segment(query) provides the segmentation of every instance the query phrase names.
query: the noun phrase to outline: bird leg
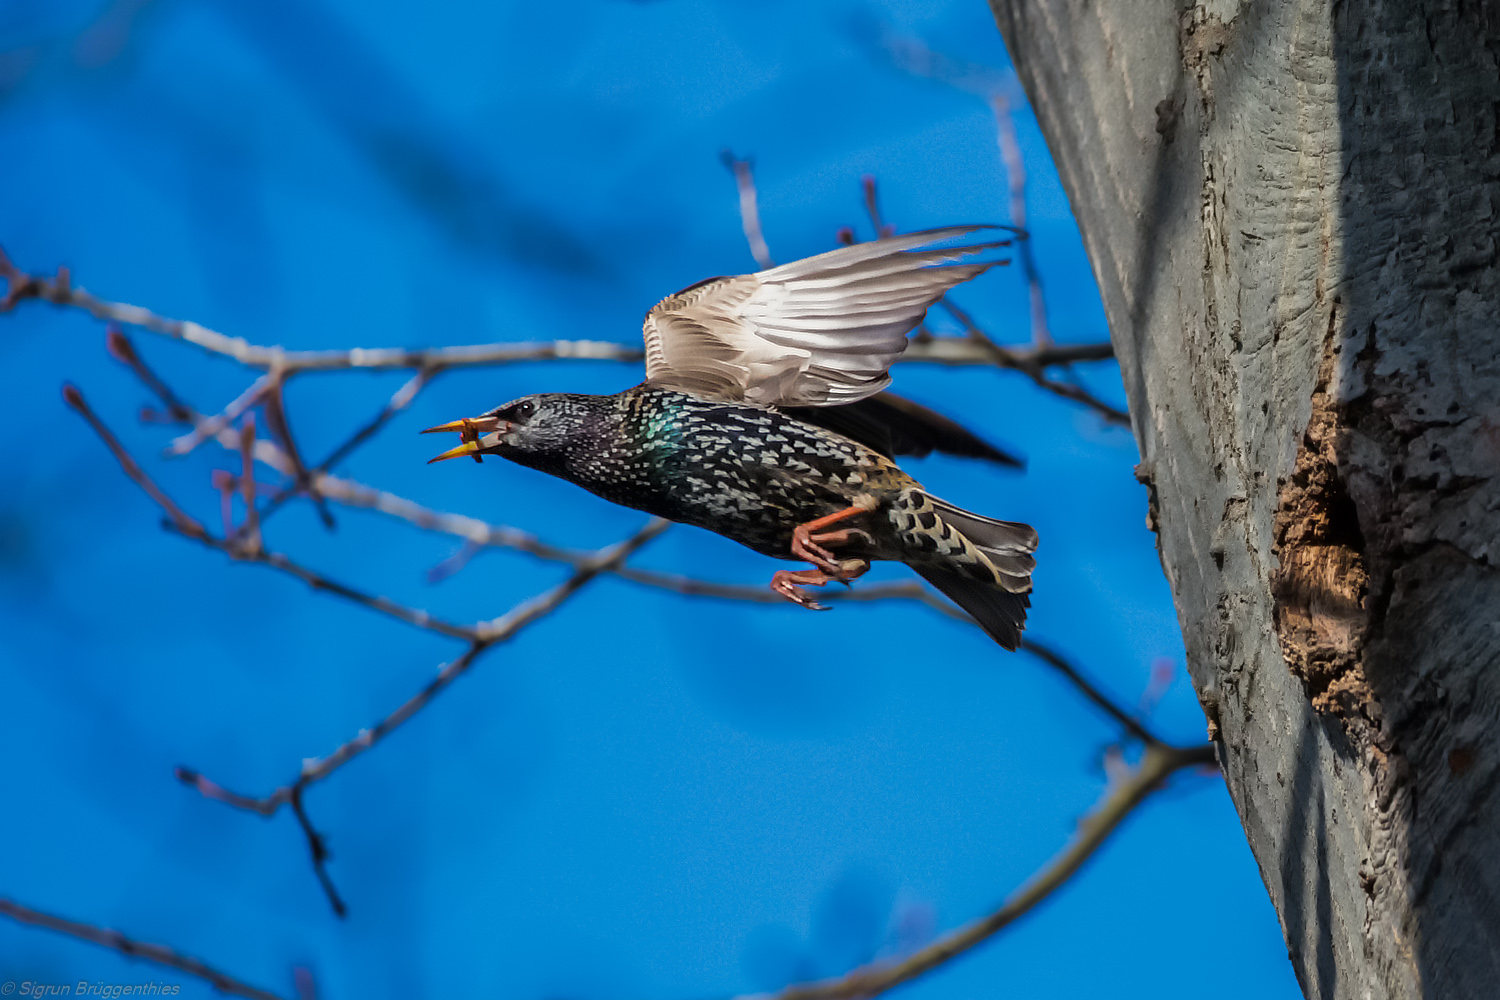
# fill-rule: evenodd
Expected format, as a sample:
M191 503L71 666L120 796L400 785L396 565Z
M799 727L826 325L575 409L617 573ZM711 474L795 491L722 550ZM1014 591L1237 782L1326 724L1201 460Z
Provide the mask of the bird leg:
M861 559L849 559L836 562L838 572L832 575L817 568L802 570L779 570L774 573L770 587L773 592L799 605L812 610L828 610L827 606L818 603L802 586L822 586L834 580L845 583L862 575L870 568L868 561Z
M834 580L847 584L867 571L870 564L866 559L856 558L838 560L829 547L846 545L857 537L869 540L868 533L852 528L826 529L840 522L875 509L878 503L873 497L863 496L854 506L794 527L790 549L793 557L811 562L814 568L800 571L780 570L773 575L771 586L773 592L801 606L814 610L826 610L802 586L822 586Z
M853 506L794 527L790 549L793 557L808 561L831 577L846 582L864 571L851 574L827 547L847 544L856 535L869 535L856 529L822 530L842 521L872 511L879 504L873 497L861 496Z

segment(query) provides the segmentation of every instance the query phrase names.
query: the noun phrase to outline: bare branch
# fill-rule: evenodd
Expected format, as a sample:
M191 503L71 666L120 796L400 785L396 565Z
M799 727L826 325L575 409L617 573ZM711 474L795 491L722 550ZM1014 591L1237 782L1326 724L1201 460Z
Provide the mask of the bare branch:
M544 594L521 605L504 615L477 626L481 642L488 644L507 640L526 626L554 610L583 587L601 574L612 570L620 565L637 550L663 533L671 526L671 522L661 518L653 518L649 524L627 540L599 551L594 556L580 564L566 581Z
M380 596L371 595L331 579L294 561L286 556L240 540L220 538L213 535L200 523L182 511L140 467L87 404L82 394L70 384L63 389L66 401L82 415L104 442L129 477L135 482L168 514L170 527L185 536L224 553L234 560L266 565L298 578L315 590L326 591L417 627L471 641L480 637L479 629L487 626L461 626L435 617L424 611L410 608ZM253 434L238 437L236 451L252 445Z
M719 583L621 565L614 573L627 581L687 596L771 604L785 603L785 599L772 592L769 588ZM1137 715L1132 715L1090 681L1062 655L1049 646L1031 639L1024 639L1019 648L1036 657L1059 673L1088 700L1117 722L1130 734L1143 743L1161 745L1162 741L1143 724ZM974 624L972 617L956 606L920 584L914 582L841 589L832 588L820 595L820 599L832 603L902 600L917 602L956 620Z
M986 335L984 339L949 337L936 337L927 341L912 341L901 357L902 362L929 363L951 366L992 365L1012 369L1028 374L1055 366L1086 362L1114 360L1113 345L1107 341L1083 344L1054 344L1044 348L1017 348L997 344ZM951 309L952 304L945 299L938 304L945 309Z
M394 417L407 408L426 387L441 373L442 369L420 369L394 393L374 418L363 425L332 451L317 467L317 472L325 472L337 465L356 449L370 439Z
M568 599L601 574L610 571L671 526L666 520L655 519L627 540L601 550L580 565L567 580L547 592L519 605L507 614L477 627L475 638L460 656L442 667L435 678L373 727L364 730L323 758L306 760L296 781L260 798L234 793L192 769L177 767L176 776L206 797L268 817L310 785L323 780L340 767L378 743L432 701L435 696L465 673L485 650L511 639L526 627L556 610Z
M1117 722L1128 732L1147 745L1165 745L1140 720L1138 716L1129 713L1101 691L1064 657L1049 646L1026 638L1021 644L1020 648L1041 660L1063 676L1089 700Z
M331 856L323 836L314 828L302 802L302 786L293 786L288 801L308 844L315 874L336 916L342 919L347 916L347 908L332 881L327 869L327 863Z
M183 955L166 946L134 940L117 931L66 919L23 906L8 899L0 898L0 913L24 924L43 928L100 946L126 956L168 967L206 981L221 993L253 1000L284 1000L276 994L249 985L215 969L195 958Z
M284 394L285 379L276 379L264 395L263 406L269 429L285 453L292 468L294 482L291 490L306 492L314 504L325 528L330 529L334 528L334 521L325 501L312 487L308 470L296 445L286 413Z
M426 579L429 584L437 584L456 574L466 567L472 559L483 551L483 547L467 541L454 554L446 558L427 571Z
M65 268L50 278L22 273L0 250L0 277L8 278L8 292L0 301L0 312L9 311L20 302L33 299L84 310L99 319L136 327L197 346L210 353L228 357L245 366L290 375L298 372L349 369L379 370L402 369L429 370L545 360L596 360L638 363L644 355L640 347L604 341L561 341L530 343L500 343L421 349L402 348L296 351L252 344L242 338L230 337L192 322L165 318L141 307L101 299L72 284Z
M985 65L967 62L935 51L917 37L900 35L887 31L880 37L880 46L895 67L913 76L937 81L974 95L987 97L997 92L1020 89L1014 73L1001 71Z
M406 521L421 529L458 537L473 545L503 548L524 552L546 560L580 565L592 555L582 550L563 548L546 543L530 533L506 526L489 523L469 516L433 510L395 494L364 485L355 481L326 474L316 474L313 482L321 495L344 505L374 510Z
M196 345L212 353L224 355L250 367L268 370L277 367L286 375L306 371L365 370L413 370L427 375L413 386L413 393L445 369L499 365L533 361L604 361L635 364L644 360L640 346L607 341L569 340L538 342L473 344L439 348L356 348L345 350L295 351L256 345L212 331L193 323L164 318L139 307L104 301L69 285L65 270L54 278L39 278L17 271L0 251L0 278L11 274L10 292L0 303L1 313L23 300L37 299L63 306L80 308L110 322L133 326ZM913 340L899 361L951 365L997 365L1025 372L1078 362L1113 359L1113 350L1110 344L1058 345L1042 349L1020 350L958 338L935 338L929 341ZM356 445L411 401L407 400L382 414L369 432L357 435ZM324 463L325 467L345 457L349 446L342 453Z
M293 790L303 788L322 780L359 755L370 749L431 702L434 697L466 672L492 643L472 644L457 658L442 666L435 678L373 727L361 730L355 737L342 744L326 757L304 761L300 775L293 784L280 788L256 802L255 811L268 814L290 799ZM242 796L235 796L235 802L223 797L219 800L238 805Z
M207 540L211 537L203 525L180 509L154 482L134 460L119 441L90 408L79 390L71 384L65 384L63 388L64 399L68 405L83 416L118 461L126 475L142 489L167 514L176 530L189 537Z
M190 453L201 443L213 437L221 430L231 425L245 413L260 403L263 397L274 384L274 380L269 374L257 378L250 386L215 415L196 422L191 431L171 442L165 453L170 456L180 456Z
M626 581L687 596L786 606L786 599L765 586L721 583L628 566L622 566L613 572ZM924 604L950 617L963 621L973 622L964 612L918 583L878 584L855 588L831 588L820 594L820 599L835 603L858 603L888 600L908 600Z
M1043 367L1035 360L1043 354L1040 350L1027 352L1015 351L995 343L975 322L969 314L945 297L938 303L963 326L970 337L970 342L990 353L993 363L1025 373L1039 387L1058 395L1086 405L1098 412L1109 422L1129 426L1129 414L1099 399L1080 386L1048 378ZM946 343L940 338L932 344Z
M1012 225L1024 230L1027 226L1025 166L1010 109L1010 101L1003 90L997 90L989 99L997 124L997 138L1002 163L1007 177ZM1042 347L1052 344L1041 278L1030 239L1018 241L1016 249L1022 272L1028 286L1032 340L1033 346Z
M300 580L314 590L329 593L410 625L454 638L472 641L476 636L478 626L461 625L435 616L424 610L410 607L381 596L368 593L330 578L295 561L280 552L252 549L237 541L228 541L209 535L194 539L205 545L223 552L234 560L271 567Z
M721 152L721 160L734 176L739 196L739 208L743 231L753 257L763 270L776 266L764 237L758 210L757 191L753 175L753 162L751 158L738 159L727 149Z
M866 174L861 179L861 183L866 211L878 240L894 235L896 227L885 223L879 208L877 186L877 181L875 176Z
M1184 749L1149 743L1139 765L1123 780L1114 786L1097 808L1082 820L1076 839L994 913L944 937L904 959L868 965L837 979L793 985L773 994L759 994L755 1000L846 1000L874 997L919 976L977 946L1034 908L1076 873L1127 816L1174 772L1187 767L1213 764L1215 760L1212 744Z
M254 466L254 446L256 439L256 427L253 414L247 414L240 431L240 451L242 459L242 470L240 481L242 500L247 513L242 531L243 537L242 547L249 553L262 553L263 549L258 512Z
M175 394L140 357L133 344L117 324L111 323L107 325L106 340L107 349L111 356L131 369L140 381L159 398L167 410L167 417L172 420L191 423L197 415L184 403Z

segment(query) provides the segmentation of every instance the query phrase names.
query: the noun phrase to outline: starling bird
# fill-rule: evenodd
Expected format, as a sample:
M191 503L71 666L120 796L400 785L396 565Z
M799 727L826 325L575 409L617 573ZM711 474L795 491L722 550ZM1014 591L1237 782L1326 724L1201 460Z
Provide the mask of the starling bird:
M1014 460L940 415L884 392L890 367L907 345L906 335L945 292L1002 260L975 258L1009 244L999 239L943 247L994 227L961 225L854 245L749 275L711 278L661 300L644 319L646 378L640 385L609 396L551 393L524 396L481 415L428 429L460 432L464 442L431 461L493 454L571 481L609 501L716 532L771 557L809 562L811 569L775 571L770 588L801 607L823 609L803 587L854 580L875 560L903 561L971 615L1006 650L1018 647L1028 605L1037 534L1029 525L980 517L931 495L893 462L894 455L945 451L1014 464Z

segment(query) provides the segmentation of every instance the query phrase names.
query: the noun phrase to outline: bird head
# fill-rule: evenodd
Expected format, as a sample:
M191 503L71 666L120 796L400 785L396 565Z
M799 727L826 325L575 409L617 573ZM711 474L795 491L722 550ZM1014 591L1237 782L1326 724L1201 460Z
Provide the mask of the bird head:
M453 458L469 456L480 462L483 455L497 455L525 465L546 466L567 450L588 423L598 408L590 403L596 398L571 394L551 393L525 396L475 417L461 419L426 429L421 433L458 432L462 437L462 444L429 460L429 464Z

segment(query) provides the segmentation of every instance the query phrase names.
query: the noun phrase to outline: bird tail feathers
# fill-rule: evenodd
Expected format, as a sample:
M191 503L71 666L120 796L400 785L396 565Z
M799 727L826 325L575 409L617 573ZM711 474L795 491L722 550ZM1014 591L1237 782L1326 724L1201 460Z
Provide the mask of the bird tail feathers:
M992 584L930 564L910 564L916 572L971 616L990 637L1006 650L1013 651L1019 647L1029 605L1029 593L1013 593Z
M910 557L905 560L916 572L974 617L984 630L1003 647L1013 651L1019 643L1028 608L1038 535L1029 525L989 518L963 509L919 490L911 490L904 499L905 529Z

